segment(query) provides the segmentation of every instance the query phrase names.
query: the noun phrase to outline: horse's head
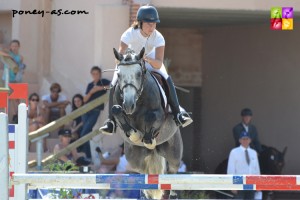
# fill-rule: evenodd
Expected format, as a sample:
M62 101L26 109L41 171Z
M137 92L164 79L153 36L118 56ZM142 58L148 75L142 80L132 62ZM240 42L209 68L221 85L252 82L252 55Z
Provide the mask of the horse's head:
M277 175L282 173L283 168L285 164L284 156L285 156L287 149L287 147L286 146L282 152L281 152L276 149L272 147L267 147L261 154L261 160L260 158L261 164L261 170L263 174L272 174Z
M133 114L135 110L137 101L141 95L143 88L143 84L145 76L146 70L143 59L145 49L143 48L139 54L135 54L134 50L128 49L124 55L121 54L114 49L114 52L116 59L121 62L118 65L118 85L120 89L121 96L123 99L123 104L122 106L126 114Z

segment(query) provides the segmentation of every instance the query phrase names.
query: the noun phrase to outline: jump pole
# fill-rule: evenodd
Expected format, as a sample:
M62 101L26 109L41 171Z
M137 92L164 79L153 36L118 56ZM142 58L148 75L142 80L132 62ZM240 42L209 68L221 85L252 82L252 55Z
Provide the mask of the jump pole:
M27 107L25 103L21 103L18 107L18 124L15 136L15 174L26 174L28 169L27 161L28 139L28 126L27 111ZM27 191L27 185L28 184L25 183L21 184L15 185L14 189L15 199L17 200L22 199L26 199Z
M287 190L300 191L300 176L294 175L284 175L280 176L272 175L263 175L259 176L251 175L213 175L176 174L152 175L142 174L14 174L14 184L29 184L30 188L73 188L108 189L132 190L147 189L178 190L260 190Z
M9 171L8 154L9 156L8 149L8 118L6 113L0 113L0 136L1 134L0 143L0 172L1 176L0 181L0 198L1 196L4 200L8 200L9 198Z

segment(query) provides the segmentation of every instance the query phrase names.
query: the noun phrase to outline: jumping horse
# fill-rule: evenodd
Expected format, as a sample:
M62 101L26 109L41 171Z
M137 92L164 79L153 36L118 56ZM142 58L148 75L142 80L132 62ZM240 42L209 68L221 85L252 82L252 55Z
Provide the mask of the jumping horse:
M144 47L137 55L133 50L129 49L122 55L114 49L115 58L118 60L117 72L118 80L114 90L113 101L112 114L118 125L122 130L121 136L125 142L125 155L130 165L136 172L146 174L155 174L176 173L179 167L182 156L183 148L182 140L179 128L173 119L173 116L167 113L161 101L161 92L157 81L151 73L146 68L143 58L145 50ZM156 199L161 199L163 195L169 195L171 191L167 191L155 190L144 190L145 198Z

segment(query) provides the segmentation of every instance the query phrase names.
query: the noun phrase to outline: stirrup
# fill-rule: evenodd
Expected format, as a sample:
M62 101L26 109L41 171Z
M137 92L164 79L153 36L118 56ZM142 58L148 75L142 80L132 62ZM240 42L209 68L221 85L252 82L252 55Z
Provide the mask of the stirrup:
M176 121L175 119L177 125L180 126L184 127L183 128L191 124L193 121L189 114L190 113L188 113L184 111L180 112L179 112L176 117Z
M115 122L113 120L109 119L105 121L105 125L101 127L100 127L99 131L103 134L109 135L113 135L116 131L116 129ZM111 127L110 128L108 124L109 122L112 126L112 130Z

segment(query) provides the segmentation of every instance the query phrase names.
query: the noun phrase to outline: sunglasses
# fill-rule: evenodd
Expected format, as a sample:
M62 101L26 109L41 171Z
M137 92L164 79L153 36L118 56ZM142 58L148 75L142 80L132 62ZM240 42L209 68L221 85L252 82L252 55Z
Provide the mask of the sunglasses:
M39 99L31 99L31 101L35 102L39 102Z

